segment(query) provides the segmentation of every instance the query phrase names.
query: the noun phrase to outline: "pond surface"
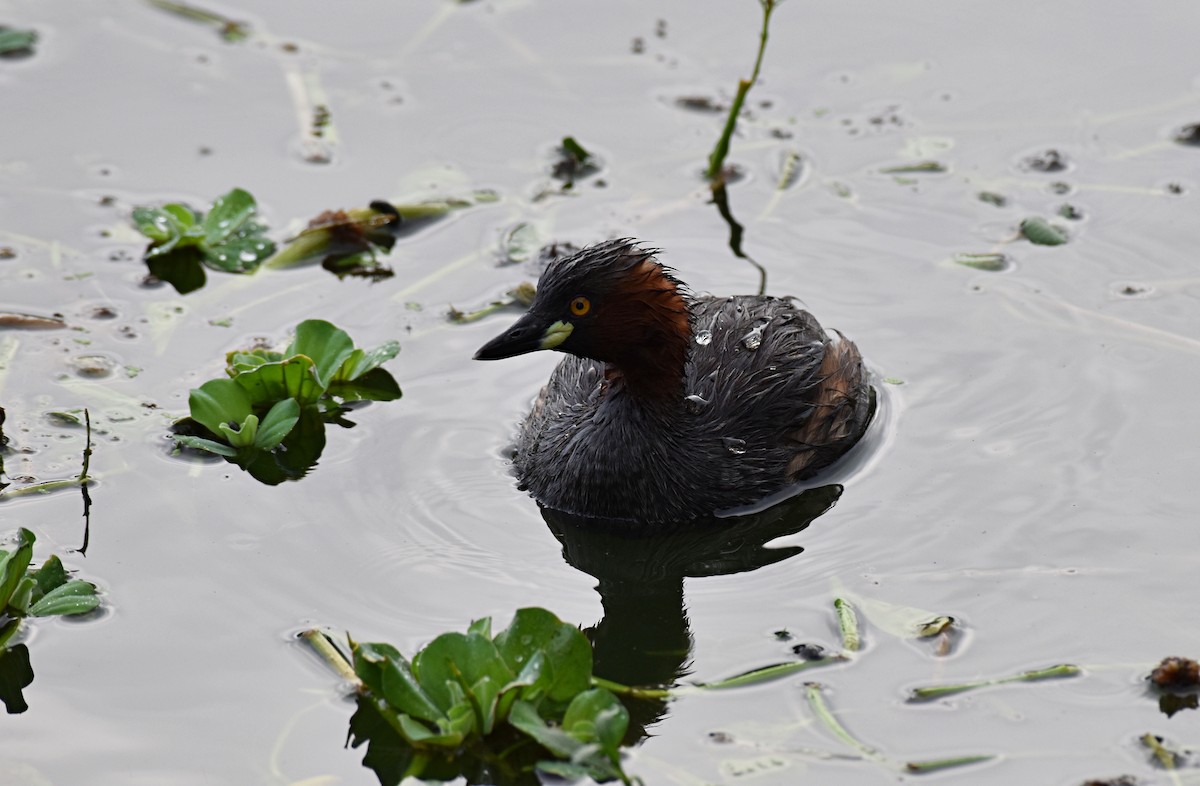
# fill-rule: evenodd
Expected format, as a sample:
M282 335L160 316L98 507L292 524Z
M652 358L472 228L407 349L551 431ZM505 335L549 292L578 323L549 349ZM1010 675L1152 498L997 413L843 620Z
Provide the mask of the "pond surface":
M4 470L15 486L76 474L85 435L46 413L88 407L95 430L88 550L78 491L0 501L0 531L34 530L39 560L53 552L105 591L104 613L83 622L45 620L30 626L28 712L0 719L0 780L7 784L373 784L358 751L342 749L352 705L295 634L313 624L411 650L487 614L503 625L519 607L542 606L583 627L605 618L616 669L680 671L701 682L794 657L799 641L839 648L833 598L849 598L863 615L865 648L848 663L814 673L841 724L889 760L866 759L813 719L800 678L679 700L659 709L626 767L649 783L894 783L904 761L986 753L997 758L937 776L946 782L1071 784L1129 773L1144 783L1170 783L1137 738L1150 731L1179 746L1200 743L1196 710L1165 716L1142 678L1162 656L1200 654L1197 506L1200 272L1195 253L1200 150L1172 141L1176 128L1200 121L1200 72L1193 57L1200 4L1179 1L1101 13L1086 3L880 2L822 8L791 1L776 11L760 83L752 92L729 158L744 175L728 192L749 255L767 269L769 293L798 295L825 324L852 336L885 383L890 413L864 462L771 546L801 551L753 569L677 570L673 585L600 595L586 534L564 546L509 474L505 456L517 422L558 358L544 352L490 365L469 358L518 312L452 325L447 308L476 309L538 273L533 263L503 264L506 236L585 244L617 235L644 238L697 292L753 293L759 273L734 254L700 173L725 116L679 105L687 97L725 106L752 65L760 17L756 2L444 2L340 4L274 1L222 7L252 29L241 44L151 5L0 0L0 23L39 32L33 57L0 61L0 264L0 311L63 316L66 330L0 330L0 404L7 413ZM188 389L221 374L224 353L263 338L278 343L304 318L329 319L367 348L398 338L403 350L389 365L404 398L353 411L354 429L331 428L320 463L303 480L267 487L232 465L170 456L169 424L187 412ZM253 193L279 241L324 210L494 191L498 200L462 209L397 241L390 280L337 279L317 266L239 276L209 272L207 287L187 295L145 283L144 242L130 227L131 207L179 200L201 207L237 185ZM1084 667L1074 679L989 688L917 706L904 701L913 686L1011 674L1064 662ZM603 169L562 195L549 174L555 146L570 134L601 159ZM960 622L949 652L911 637L907 624L945 613ZM1016 238L1018 223L1036 215L1065 227L1070 242L1046 247ZM955 254L1004 253L1007 269L987 272L954 262ZM323 138L309 136L314 105L333 113ZM932 160L944 171L884 172ZM1057 172L1044 170L1048 150L1065 159Z

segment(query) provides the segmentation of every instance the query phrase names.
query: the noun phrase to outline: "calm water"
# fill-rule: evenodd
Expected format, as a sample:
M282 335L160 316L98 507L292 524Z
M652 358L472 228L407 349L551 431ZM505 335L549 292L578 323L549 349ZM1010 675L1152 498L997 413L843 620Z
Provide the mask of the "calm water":
M46 411L89 407L97 428L89 551L81 556L81 499L73 493L0 502L0 531L35 530L40 558L53 551L106 591L106 613L86 623L43 621L33 627L28 713L0 718L0 782L22 784L371 784L375 778L343 744L351 706L293 633L313 623L412 649L475 618L540 604L586 627L605 617L618 668L681 669L704 681L793 656L773 631L836 647L832 598L853 598L866 616L866 650L846 666L815 673L843 724L895 761L983 753L999 759L938 777L961 784L1070 783L1128 773L1164 784L1135 738L1150 731L1182 744L1200 741L1196 710L1163 716L1140 678L1163 655L1200 653L1195 482L1200 431L1200 268L1194 259L1200 150L1170 142L1173 128L1200 121L1200 72L1193 56L1200 5L1183 1L1101 12L1089 3L878 2L830 9L790 0L777 11L763 76L730 157L747 175L730 192L748 252L769 270L769 292L799 295L824 323L851 335L889 385L890 417L869 464L850 476L833 509L771 545L804 551L747 572L677 568L665 582L599 596L587 544L567 539L574 567L532 501L515 489L503 457L516 422L557 359L544 353L488 365L468 360L515 312L459 327L445 321L446 307L477 308L536 271L498 264L503 236L524 221L549 240L583 243L623 234L649 240L697 291L752 292L757 273L732 255L699 173L723 116L681 109L675 99L702 95L725 103L754 60L756 2L560 2L252 3L224 8L256 31L244 44L222 44L214 30L145 5L0 0L0 22L40 32L34 58L0 61L0 248L0 310L64 315L69 331L0 331L0 405L8 411L8 477L64 478L77 471L83 434L49 421ZM193 464L168 456L167 424L185 411L188 388L220 373L222 354L262 336L277 341L304 318L330 319L368 347L396 337L404 349L389 366L405 391L402 401L357 410L353 430L331 430L321 463L304 481L267 488L226 463ZM141 242L127 227L131 206L180 199L200 206L236 185L252 191L279 239L324 209L493 189L501 196L399 240L388 282L338 281L317 267L238 278L211 273L207 288L187 296L142 285ZM861 760L814 721L798 679L671 703L627 765L649 783L894 783L897 771ZM1076 680L990 689L923 706L905 705L906 689L934 682L1005 674L1065 661L1087 667ZM569 134L603 157L604 170L568 196L545 196L551 149ZM307 163L297 98L304 86L333 112L332 162ZM1009 241L1025 216L1053 217L1065 202L1082 212L1063 247ZM903 635L903 621L938 614L959 618L966 630L948 657ZM618 646L646 647L647 620L691 650L631 664ZM953 263L956 252L1005 252L1012 268L988 273ZM117 370L103 380L80 377L73 362L87 354L107 357ZM1068 157L1065 171L1033 172L1022 161L1051 148ZM780 162L794 152L805 162L798 182L779 191ZM946 172L889 175L880 169L931 159ZM978 200L980 190L1007 196L1003 208Z

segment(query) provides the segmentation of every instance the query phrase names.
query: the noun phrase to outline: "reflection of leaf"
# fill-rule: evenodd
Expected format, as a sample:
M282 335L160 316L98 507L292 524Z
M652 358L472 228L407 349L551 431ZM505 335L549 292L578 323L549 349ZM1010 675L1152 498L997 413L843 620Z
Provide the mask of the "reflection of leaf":
M202 288L207 283L200 250L193 246L188 246L176 249L171 253L146 259L148 271L153 276L172 285L179 294L187 294Z
M9 714L20 714L27 710L28 706L24 699L22 691L32 683L34 676L29 660L28 649L24 643L11 648L0 650L0 700L4 703Z
M344 401L356 401L360 400L379 401L389 401L401 398L402 392L394 377L387 371L381 368L375 368L350 382L334 382L328 390L329 394Z

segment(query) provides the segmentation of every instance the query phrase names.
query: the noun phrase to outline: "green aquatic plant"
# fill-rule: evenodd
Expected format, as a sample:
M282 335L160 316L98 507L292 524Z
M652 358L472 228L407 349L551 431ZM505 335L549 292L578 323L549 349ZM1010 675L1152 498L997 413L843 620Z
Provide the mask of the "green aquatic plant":
M0 649L16 633L16 626L10 624L24 617L38 617L82 614L91 611L99 605L95 584L71 578L59 558L52 555L37 569L30 569L35 536L27 528L18 529L16 548L11 551L0 549Z
M250 36L249 26L243 22L239 22L213 11L187 3L174 0L147 0L150 4L179 17L215 27L223 40L228 43L235 43L243 41Z
M153 275L172 284L181 295L201 288L205 282L204 267L228 273L249 273L274 252L274 243L265 235L266 227L257 221L257 207L254 197L243 189L235 188L215 201L207 214L195 211L180 203L170 203L161 207L138 207L133 210L132 219L137 229L151 241L143 257Z
M37 42L38 36L34 30L21 30L0 25L0 58L19 58L31 56L34 52L34 46Z
M909 702L920 702L936 700L948 696L984 687L1019 682L1031 682L1077 676L1082 670L1074 664L1060 664L1047 668L1027 671L1004 677L978 680L961 683L913 688L908 699Z
M321 259L325 268L338 275L359 275L377 278L390 275L390 270L381 266L377 258L391 250L397 236L416 231L458 210L497 201L498 197L493 191L481 189L464 198L452 198L411 203L392 203L377 199L365 207L325 211L311 220L308 226L267 259L264 266L274 269L288 268Z
M747 96L750 90L757 81L767 46L770 20L772 13L779 4L781 0L759 0L763 13L762 23L757 54L752 73L749 79L739 79L736 95L730 106L725 125L714 148L709 155L706 177L714 184L714 188L724 185L723 167L730 148L730 143Z
M577 180L582 180L598 172L600 167L595 156L586 149L572 136L565 136L556 150L556 158L552 168L552 176L563 183L563 191L571 190Z
M13 643L28 617L70 616L86 614L100 605L96 585L72 577L58 557L52 555L36 568L31 567L35 537L29 529L22 528L17 531L15 548L9 550L0 548L0 699L9 714L19 714L28 709L22 690L31 684L34 676L26 643Z
M392 340L370 351L356 348L346 332L323 320L306 320L297 326L294 338L283 351L256 348L227 353L227 378L212 379L189 392L190 423L178 429L175 439L179 445L220 455L250 470L267 483L301 475L316 462L324 443L323 426L326 421L340 422L348 402L394 400L402 395L395 378L381 366L399 353L399 343ZM283 446L287 450L277 457L283 465L262 461ZM204 428L204 433L196 433L195 425ZM282 469L280 476L267 468Z
M465 633L451 632L437 637L409 660L390 644L350 642L352 668L322 634L313 630L304 635L341 676L352 677L358 693L358 708L349 725L352 746L368 745L363 763L375 769L384 784L410 777L443 781L466 775L469 782L507 783L528 781L534 771L560 777L631 783L621 766L621 748L630 719L627 710L609 690L593 685L591 644L579 629L540 607L518 610L508 628L493 635L490 617L473 622Z
M1022 220L1019 230L1022 236L1034 244L1052 246L1064 244L1069 241L1069 236L1063 228L1052 224L1040 217L1032 217Z

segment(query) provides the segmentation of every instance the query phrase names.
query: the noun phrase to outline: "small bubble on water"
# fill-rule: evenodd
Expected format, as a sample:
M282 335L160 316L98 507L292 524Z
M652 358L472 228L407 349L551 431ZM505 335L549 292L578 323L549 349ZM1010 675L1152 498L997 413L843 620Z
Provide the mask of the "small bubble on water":
M712 337L711 331L707 330L702 330L697 332L695 339L696 344L703 346L706 346L711 343Z
M741 455L746 453L746 441L741 439L729 437L726 437L722 439L724 445L729 452L734 455Z

